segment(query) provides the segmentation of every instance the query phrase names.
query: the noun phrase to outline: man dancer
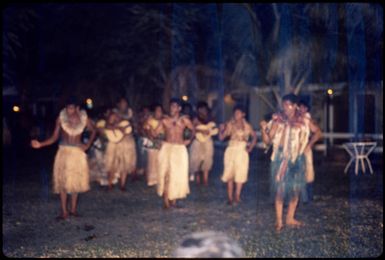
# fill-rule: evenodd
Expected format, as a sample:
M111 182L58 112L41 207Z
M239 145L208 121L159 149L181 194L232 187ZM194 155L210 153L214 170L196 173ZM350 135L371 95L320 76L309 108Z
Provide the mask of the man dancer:
M163 205L164 209L168 209L170 206L176 206L176 199L185 198L189 192L188 165L188 154L186 146L190 143L192 138L184 141L183 134L184 130L186 127L191 130L193 138L195 131L191 121L185 116L180 116L181 106L179 99L174 98L170 100L170 115L161 120L162 123L156 128L156 133L160 132L161 126L165 131L165 139L160 150L158 159L159 167L159 172L157 191L158 195L163 197Z
M290 227L299 227L304 224L294 218L300 191L304 192L305 184L305 166L304 151L310 149L317 140L317 135L313 135L309 142L309 136L310 132L317 132L317 127L305 117L301 117L297 111L298 98L293 94L289 94L282 97L283 111L273 115L273 121L267 137L263 137L264 140L271 140L273 147L273 151L271 157L271 188L275 198L276 223L275 228L278 233L283 227L283 203L286 196L289 200L288 211L286 217L286 225ZM262 135L268 134L262 129Z
M52 136L48 139L42 142L35 140L31 140L31 147L38 149L52 144L58 140L60 134L60 140L59 148L55 157L53 177L53 193L60 194L62 214L56 220L64 220L68 218L67 201L67 194L71 194L71 204L70 215L75 216L79 216L77 212L77 205L78 193L85 192L90 189L89 182L89 170L87 160L87 156L85 152L91 145L94 140L96 133L94 126L87 116L86 112L80 109L74 98L70 98L67 102L66 107L62 109L56 121L56 125ZM81 135L86 127L92 132L87 144L83 144L81 140Z
M209 108L207 102L199 102L197 106L197 116L193 120L193 124L195 128L196 134L195 138L192 143L190 147L190 159L189 163L190 169L190 180L194 180L195 175L198 184L200 184L200 173L203 172L203 183L206 187L208 184L208 176L213 164L214 146L212 136L218 134L218 129L215 124L211 119L209 112Z

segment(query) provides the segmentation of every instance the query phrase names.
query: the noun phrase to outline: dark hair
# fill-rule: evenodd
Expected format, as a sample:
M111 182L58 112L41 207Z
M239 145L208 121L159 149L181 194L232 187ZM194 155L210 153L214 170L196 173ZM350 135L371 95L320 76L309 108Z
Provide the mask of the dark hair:
M209 106L208 106L207 102L203 101L199 101L197 104L197 109L199 109L203 107L207 109L208 110L209 110Z
M169 104L172 105L170 104L175 103L179 105L177 106L181 106L181 100L178 98L174 98L176 97L172 98L171 97Z
M311 109L309 102L307 100L303 99L301 99L298 103L299 107L301 105L305 106L308 110L309 111L310 111L310 107Z
M273 113L269 113L265 114L263 118L264 118L265 121L270 121L272 118Z
M73 105L78 106L78 102L77 98L73 95L72 95L68 97L66 101L66 105L65 103L66 106Z
M128 104L128 101L126 97L122 96L118 98L117 103L119 103L123 100L127 102Z
M292 93L285 95L282 97L282 101L286 101L287 100L295 104L298 104L298 96Z
M163 112L163 108L161 104L160 103L156 103L151 106L151 111L154 112L155 112L156 108L159 107L160 107Z
M243 106L239 104L235 105L233 108L233 112L237 111L235 110L239 110L244 113L245 113L245 109L244 106Z

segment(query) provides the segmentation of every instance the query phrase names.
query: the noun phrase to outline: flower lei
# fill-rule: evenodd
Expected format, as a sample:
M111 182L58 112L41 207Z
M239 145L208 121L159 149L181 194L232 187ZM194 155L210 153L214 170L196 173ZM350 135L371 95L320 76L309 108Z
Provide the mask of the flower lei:
M81 134L86 126L87 122L87 114L84 110L80 110L79 113L80 118L80 122L75 125L72 124L74 123L71 123L66 112L65 107L60 113L59 117L60 119L61 126L66 133L71 136L76 136Z

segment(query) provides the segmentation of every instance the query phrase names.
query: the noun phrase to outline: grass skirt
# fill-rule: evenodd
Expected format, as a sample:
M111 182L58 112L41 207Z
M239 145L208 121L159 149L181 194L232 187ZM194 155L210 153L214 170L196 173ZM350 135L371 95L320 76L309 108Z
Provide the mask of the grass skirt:
M289 160L287 168L282 179L279 181L276 180L281 163L283 160L282 156L283 152L282 149L279 149L276 154L274 159L271 163L270 171L270 186L273 197L278 193L284 199L290 199L302 192L305 197L306 193L305 162L305 157L303 154L298 156L295 162L293 163Z
M230 141L228 146L225 151L224 158L224 172L221 179L223 182L227 182L233 179L237 183L244 183L247 181L249 165L249 155L247 151L246 152L246 147L247 143L242 141Z
M109 142L106 149L105 156L105 167L108 172L119 172L119 174L127 173L131 174L135 170L137 158L136 153L135 141L132 135L128 135L123 138L119 143L115 143Z
M105 155L105 151L100 150L93 147L91 147L89 154L88 160L89 164L89 168L90 182L97 181L100 185L104 186L108 185L108 173L105 166L105 161L104 159ZM112 181L112 184L116 184L118 182L119 176L120 178L119 173L115 173L114 177Z
M159 150L157 149L148 149L147 152L147 166L146 170L147 176L147 185L150 186L157 184L158 180L158 170L159 172L158 162Z
M192 174L200 170L204 171L208 171L211 170L213 164L213 160L214 148L213 142L211 139L205 142L201 142L195 139L194 140L191 145L190 150L189 170Z
M90 189L89 182L89 171L86 153L78 147L74 146L66 146L60 145L55 157L54 165L53 180L53 192L57 194L61 192L72 193L79 193L88 191Z
M157 192L159 196L163 196L164 191L167 190L168 192L168 197L170 200L184 198L189 194L188 164L188 155L187 148L183 145L164 142L159 152L158 162L159 164L158 181Z

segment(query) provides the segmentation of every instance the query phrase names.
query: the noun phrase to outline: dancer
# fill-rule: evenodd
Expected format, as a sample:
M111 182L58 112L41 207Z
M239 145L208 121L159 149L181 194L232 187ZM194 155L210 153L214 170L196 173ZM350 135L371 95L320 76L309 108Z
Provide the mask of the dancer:
M87 156L85 152L91 145L95 137L96 133L94 126L87 116L87 113L79 108L74 98L70 98L67 103L64 109L62 109L56 121L56 125L52 136L47 140L40 142L36 140L31 140L31 147L38 149L52 144L58 140L60 135L60 141L59 148L55 157L53 176L53 193L60 194L62 214L56 218L63 220L68 218L67 199L67 194L71 194L71 207L69 214L73 216L79 216L77 212L77 205L78 193L86 192L90 189L89 182L89 170L87 160ZM83 144L81 140L81 135L86 127L92 132L87 144Z
M125 97L121 97L118 101L117 103L117 107L114 108L113 107L112 112L118 115L121 120L129 120L132 125L132 122L134 114L132 109L128 106L128 102L126 98Z
M131 123L128 119L132 118L132 112L128 107L128 103L123 97L118 104L118 110L114 110L108 117L105 133L108 139L108 142L105 154L105 163L109 178L109 190L112 190L112 182L117 171L120 176L120 187L121 191L126 191L125 187L126 183L127 175L135 172L137 158L136 153L135 141L133 135L132 127Z
M236 185L234 205L237 205L240 201L241 192L243 184L247 181L249 165L249 154L255 146L257 139L256 134L249 123L245 119L245 114L241 106L235 106L233 110L233 117L225 124L220 125L219 139L223 141L225 137L230 136L230 140L228 146L225 151L224 158L224 171L221 180L227 183L228 203L229 205L233 205L234 181ZM248 143L250 135L252 137L252 141Z
M309 142L309 136L310 132L316 132L317 128L313 123L306 118L300 116L297 112L298 100L296 95L289 94L282 97L283 111L273 115L273 121L267 137L273 145L273 151L271 157L271 188L275 198L276 222L275 228L277 232L281 231L283 224L282 218L283 214L283 202L286 196L289 200L288 211L286 217L286 225L292 227L298 227L304 224L294 218L300 192L305 190L305 162L303 154L305 150L310 149L315 142L318 135L313 135ZM263 130L262 135L268 134Z
M207 102L200 102L197 106L197 116L193 120L193 124L195 128L196 135L190 147L190 159L189 163L190 167L190 180L194 181L195 175L196 177L197 184L200 184L200 177L202 171L203 173L203 183L206 187L208 184L208 176L213 164L214 146L213 142L212 137L218 133L218 129L215 123L211 118L209 114L209 108Z
M158 160L159 152L162 142L165 137L165 133L163 128L161 127L158 134L154 130L160 125L163 118L163 110L161 104L156 104L153 108L153 115L150 116L145 123L144 127L146 134L147 138L143 139L145 140L144 145L147 150L147 165L146 169L147 185L150 186L156 185L158 181Z
M108 172L105 165L105 155L108 139L105 133L106 125L106 121L111 111L112 110L108 109L102 114L98 116L96 123L97 135L95 140L92 145L89 151L89 159L90 177L90 181L96 181L102 186L108 186ZM119 179L119 174L118 172L114 174L112 184L116 184Z
M188 167L188 154L186 146L191 142L192 139L184 140L183 136L183 132L185 128L191 129L193 138L195 131L191 121L185 116L180 116L181 107L179 99L174 98L170 100L170 115L161 120L162 123L156 129L156 134L159 134L162 126L165 130L166 137L160 150L158 159L159 167L159 174L157 190L159 196L163 196L163 207L167 210L170 206L176 206L176 199L185 198L189 192Z

